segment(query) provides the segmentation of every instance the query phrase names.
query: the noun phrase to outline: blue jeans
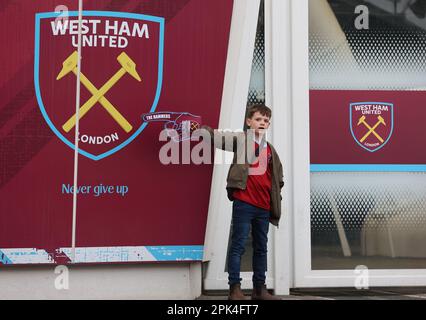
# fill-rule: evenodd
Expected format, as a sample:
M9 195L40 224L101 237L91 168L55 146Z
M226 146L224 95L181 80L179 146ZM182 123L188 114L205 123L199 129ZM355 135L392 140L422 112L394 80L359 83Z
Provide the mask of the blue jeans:
M269 220L270 212L238 200L234 200L233 205L232 228L232 235L231 244L228 256L228 261L229 285L241 283L240 272L241 258L245 251L245 245L250 231L250 227L252 228L253 248L253 281L254 285L260 285L265 283L267 267L267 247L269 224Z

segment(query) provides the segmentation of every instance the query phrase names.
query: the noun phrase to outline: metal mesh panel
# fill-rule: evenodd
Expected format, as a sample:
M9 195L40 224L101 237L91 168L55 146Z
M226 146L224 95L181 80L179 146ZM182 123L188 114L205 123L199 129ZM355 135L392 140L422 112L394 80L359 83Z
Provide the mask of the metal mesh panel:
M248 102L249 104L260 103L265 103L265 53L264 30L264 4L262 0L260 10L257 31L256 36L254 53L253 58L251 76L249 89Z
M313 265L325 257L349 257L358 264L363 264L372 268L391 268L401 264L394 259L405 259L404 268L426 268L426 173L311 173L311 235L313 255ZM329 269L338 269L348 267L348 261L330 260Z
M367 89L424 90L426 86L426 33L422 31L411 33L401 31L376 30L362 33L358 32L345 32L350 45L352 56L346 54L345 46L323 38L319 35L311 34L309 43L310 49L310 73L311 79L310 83L311 89Z
M371 27L367 30L357 30L354 26L355 15L354 10L355 5L362 4L362 1L340 1L334 0L329 2L334 5L341 30L334 29L329 31L334 33L337 37L332 37L326 28L321 33L311 29L309 38L310 84L311 89L332 89L337 90L341 89L388 90L426 90L426 30L415 25L410 21L394 14L378 11L371 3L370 10ZM342 3L351 3L352 5L345 9ZM337 36L342 32L343 36Z

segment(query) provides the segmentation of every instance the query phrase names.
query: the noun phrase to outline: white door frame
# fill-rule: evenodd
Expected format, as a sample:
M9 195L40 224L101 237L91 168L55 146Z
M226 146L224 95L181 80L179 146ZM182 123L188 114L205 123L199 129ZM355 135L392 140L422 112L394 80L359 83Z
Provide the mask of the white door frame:
M293 237L294 187L293 169L294 155L292 137L292 112L293 99L291 47L292 35L292 23L290 10L292 4L291 0L282 1L272 0L265 0L265 75L266 105L270 106L272 110L271 140L279 155L283 164L285 185L282 191L282 215L279 229L273 228L273 246L274 288L276 294L287 295L293 284ZM296 0L301 3L306 0Z
M234 0L231 29L221 109L219 128L236 130L241 128L245 116L255 41L260 4L260 0ZM219 164L214 166L205 240L204 261L207 261L203 282L205 290L221 290L229 288L228 283L228 274L224 271L225 267L232 214L232 203L227 199L226 180L229 165L232 161L232 153L216 150L216 160L226 159L227 165ZM272 289L275 285L273 274L274 264L272 263L273 247L272 233L268 245L268 270L266 284ZM241 272L241 278L243 279L241 284L243 289L252 288L252 272Z

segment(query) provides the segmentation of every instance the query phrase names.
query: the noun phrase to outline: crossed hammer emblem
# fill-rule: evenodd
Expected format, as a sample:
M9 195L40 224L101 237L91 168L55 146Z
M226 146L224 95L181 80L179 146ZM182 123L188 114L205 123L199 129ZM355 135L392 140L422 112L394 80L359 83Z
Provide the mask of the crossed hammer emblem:
M362 116L359 120L357 125L358 127L361 123L365 125L369 131L361 138L360 142L362 143L372 134L374 134L378 140L382 143L384 143L384 141L382 137L375 131L380 125L382 125L386 126L386 124L384 118L380 116L378 116L378 122L372 127L365 121L366 117L364 116Z
M98 90L85 75L80 72L80 81L88 90L93 96L81 106L79 110L79 120L85 116L98 101L101 104L116 122L128 133L133 129L132 126L124 117L110 102L105 96L105 94L127 73L140 82L142 80L136 70L136 65L130 57L123 51L117 58L121 68ZM62 69L56 78L59 80L72 71L77 76L78 68L77 70L78 56L77 51L74 51L63 63ZM62 127L65 132L69 132L76 124L76 115L74 114Z

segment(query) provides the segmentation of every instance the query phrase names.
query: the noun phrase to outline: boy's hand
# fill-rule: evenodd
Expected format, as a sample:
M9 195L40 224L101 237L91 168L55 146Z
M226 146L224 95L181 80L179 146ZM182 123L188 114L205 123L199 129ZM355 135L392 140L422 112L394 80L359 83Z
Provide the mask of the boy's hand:
M165 122L164 129L167 130L167 135L172 138L174 142L179 142L190 139L192 134L195 130L200 129L202 121L200 116L194 115L187 112L158 112L146 114L142 116L144 122Z

